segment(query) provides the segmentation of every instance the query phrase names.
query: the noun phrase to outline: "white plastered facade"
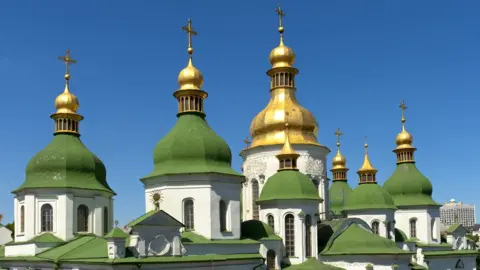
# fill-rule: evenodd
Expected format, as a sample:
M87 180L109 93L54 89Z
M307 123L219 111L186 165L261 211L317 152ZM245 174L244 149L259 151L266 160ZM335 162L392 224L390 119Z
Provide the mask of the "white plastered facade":
M241 154L244 161L243 166L243 170L246 180L243 186L242 197L242 214L243 220L249 220L254 219L253 213L254 207L257 207L253 199L253 193L252 184L255 180L258 184L259 190L258 195L260 195L264 185L268 179L278 171L279 167L279 162L276 156L284 145L271 145L244 149ZM319 205L317 210L321 219L325 219L327 213L329 208L328 205L329 200L328 196L329 184L326 172L326 157L330 151L327 147L302 144L293 144L292 146L300 156L297 160L297 166L300 172L304 173L311 178L313 183L317 186L319 195L324 201Z

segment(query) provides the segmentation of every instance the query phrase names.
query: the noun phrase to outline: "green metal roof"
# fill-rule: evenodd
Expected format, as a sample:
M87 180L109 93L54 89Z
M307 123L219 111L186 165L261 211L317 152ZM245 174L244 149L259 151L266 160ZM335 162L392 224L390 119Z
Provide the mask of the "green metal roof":
M243 176L231 168L231 150L226 142L212 130L204 118L203 114L192 112L179 115L177 122L167 135L158 142L154 150L154 170L148 175L141 180L157 176L190 173L217 173L238 176Z
M320 202L323 201L319 196L317 190L309 177L297 170L280 170L268 179L262 190L257 203L261 203L276 200L315 200Z
M26 170L26 178L23 184L13 192L31 188L73 188L95 190L102 191L115 194L108 184L106 178L106 170L103 162L85 146L77 135L60 133L55 135L50 143L29 161Z
M258 220L249 220L241 223L241 234L242 238L247 238L255 240L279 240L283 239L280 236L276 235L273 229L267 224Z
M330 207L331 211L336 215L341 215L341 211L342 211L345 204L348 196L352 193L352 188L351 188L346 180L337 180L332 182L332 184L329 191Z
M377 209L396 209L396 208L391 195L382 187L375 183L365 183L359 185L354 189L347 198L343 209L347 211L350 210Z
M431 183L416 167L415 163L411 162L412 163L403 163L397 164L397 166L391 177L385 182L383 186L392 196L396 205L400 207L405 206L436 206L440 205L432 199L433 188Z

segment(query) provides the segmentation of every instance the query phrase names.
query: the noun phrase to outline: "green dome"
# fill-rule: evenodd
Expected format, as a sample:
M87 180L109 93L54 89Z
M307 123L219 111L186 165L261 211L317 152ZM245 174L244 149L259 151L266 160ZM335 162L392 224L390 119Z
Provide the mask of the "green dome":
M275 200L311 200L324 201L319 196L317 190L309 177L297 170L280 170L268 179L262 190L259 198L256 202L263 202Z
M146 178L165 175L188 173L213 173L228 174L238 176L242 175L231 169L231 152L227 143L211 129L205 120L203 114L190 112L192 113L184 113L179 116L175 125L167 135L158 142L154 150L154 171L145 177Z
M365 183L357 186L351 193L347 198L345 205L343 209L348 211L349 210L378 209L396 209L393 200L392 196L382 187L375 183Z
M432 198L433 187L431 183L417 168L414 163L399 163L397 166L391 177L384 183L384 187L392 196L396 205L399 206L434 205L438 205Z
M352 188L351 188L346 180L337 180L332 182L332 184L329 191L330 207L331 211L336 215L340 215L346 202L347 197L351 194L352 190Z
M255 240L261 240L265 239L276 240L281 240L281 238L275 234L274 230L267 224L262 222L258 220L249 220L241 223L241 237L243 238L247 238Z
M106 170L104 165L101 160L86 148L77 135L57 133L53 138L51 142L42 150L29 161L26 170L26 180L16 191L31 188L75 188L104 191L115 194L106 181Z

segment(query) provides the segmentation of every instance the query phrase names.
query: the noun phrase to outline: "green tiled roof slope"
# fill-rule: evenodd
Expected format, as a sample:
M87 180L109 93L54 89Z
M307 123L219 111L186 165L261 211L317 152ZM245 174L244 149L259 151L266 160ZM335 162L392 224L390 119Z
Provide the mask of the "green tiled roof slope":
M18 245L30 243L64 243L65 241L57 237L51 233L43 233L39 235L38 235L27 241L19 242L13 242L13 241L7 244L8 245Z
M311 258L300 264L294 265L293 265L286 267L286 269L293 270L346 270L346 269L338 267L337 267L323 263L318 260L314 258Z
M396 209L396 208L391 195L383 188L379 185L375 183L365 183L357 186L351 193L347 198L345 205L343 209L348 211L349 210L378 209Z
M242 238L247 238L255 240L282 240L280 239L282 238L275 234L274 230L267 224L258 220L249 220L241 223L241 234Z
M321 253L322 256L335 255L357 255L380 254L412 254L412 252L405 251L397 247L394 241L385 238L374 234L355 223L351 223L341 231L333 235L326 247Z
M342 211L346 201L346 198L351 194L352 190L352 188L351 188L346 180L337 180L332 182L332 184L329 191L330 205L331 211L336 215L340 215Z
M322 201L311 179L307 176L297 170L280 170L267 180L257 201L259 203L276 200L316 200L320 202Z
M77 135L60 133L55 135L50 143L29 161L26 170L26 178L24 182L16 191L28 188L76 188L102 191L115 194L108 184L106 178L106 170L103 162L85 146Z
M121 238L125 239L129 237L130 236L121 229L117 227L113 229L107 234L106 234L104 238Z
M432 199L433 188L431 183L416 167L415 163L411 162L412 163L403 163L397 164L397 166L391 177L385 182L383 187L392 195L396 206L436 206L440 205Z
M167 135L158 142L154 150L154 171L143 179L157 176L188 173L216 173L240 176L242 175L231 168L231 150L226 142L212 130L202 115L198 113L190 112L179 115L177 122Z

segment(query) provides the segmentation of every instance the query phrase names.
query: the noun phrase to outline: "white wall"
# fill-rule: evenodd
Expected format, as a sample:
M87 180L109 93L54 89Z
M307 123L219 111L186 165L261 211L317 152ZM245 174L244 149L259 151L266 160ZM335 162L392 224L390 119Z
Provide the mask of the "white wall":
M404 209L404 208L396 210L395 215L395 227L403 231L410 239L410 220L414 218L417 220L416 226L417 238L424 243L440 243L440 216L438 207L409 207L409 209Z
M12 236L12 232L8 229L5 227L1 227L0 230L0 246L1 246L7 243L12 241L13 240L11 234Z
M318 252L317 237L317 216L315 215L317 210L317 204L315 201L307 200L290 200L286 201L281 201L273 203L262 203L260 211L260 220L263 222L268 224L267 215L274 215L275 233L281 237L285 246L285 217L289 214L293 214L295 218L295 256L291 258L286 258L285 248L283 250L283 261L292 264L298 264L304 262L306 259L306 245L305 240L306 236L305 225L305 216L310 214L312 223L311 226L311 233L310 244L312 257L317 257ZM278 257L281 254L277 254Z
M245 178L236 176L197 174L199 175L184 175L166 176L145 180L145 200L147 212L156 208L151 200L151 195L156 192L160 192L162 199L160 203L160 208L184 224L183 204L186 199L192 199L194 202L194 231L209 239L240 239L240 202L241 182ZM220 226L219 205L221 199L227 204L227 231L224 232L220 231Z
M352 255L348 256L322 256L320 260L323 262L339 267L350 270L365 270L367 265L372 264L374 270L392 270L392 267L394 264L398 265L398 270L407 270L411 269L409 265L411 255L377 255L373 256L363 255ZM438 270L433 268L431 269Z
M42 233L41 228L41 207L46 204L51 204L53 211L53 230L51 233L64 240L72 239L77 231L77 209L79 205L83 204L87 206L89 210L88 233L93 233L99 236L103 236L103 207L107 207L109 211L109 215L106 222L109 222L109 231L112 227L113 209L113 201L110 194L95 191L66 189L65 190L51 189L39 189L25 193L18 193L14 200L15 238L15 242L20 242L27 241ZM25 210L24 221L24 231L21 230L21 208L23 205Z
M247 180L244 184L242 194L243 220L248 220L253 219L253 214L252 209L253 205L252 196L252 180L257 180L259 184L259 192L260 194L266 180L278 171L279 166L279 162L276 156L284 145L273 145L271 146L258 147L251 149L244 149L240 155L244 158L243 172ZM318 191L320 196L325 201L319 205L318 209L321 219L325 219L325 213L329 208L329 201L328 194L329 184L326 172L326 158L330 150L323 146L294 144L293 147L300 156L297 161L297 166L299 171L309 176L312 180L319 183L319 187Z
M469 270L476 270L476 261L475 256L463 257L458 257L454 256L450 257L445 257L441 256L443 257L429 257L424 260L428 260L429 269L438 270L451 270L458 269L455 267L459 259L463 260L464 268L462 269Z
M394 221L395 215L395 210L391 209L374 209L370 210L362 210L348 211L348 218L359 218L363 220L372 228L372 223L375 221L379 222L379 235L383 237L388 239L389 234L390 235L390 239L394 240L394 233L395 225ZM387 232L387 227L386 222L390 222L390 231Z

